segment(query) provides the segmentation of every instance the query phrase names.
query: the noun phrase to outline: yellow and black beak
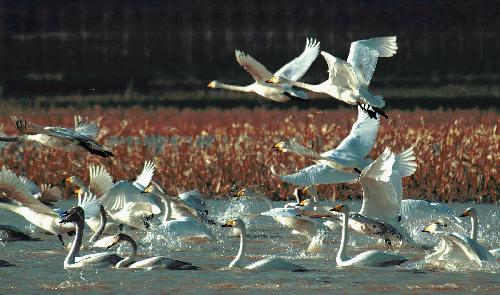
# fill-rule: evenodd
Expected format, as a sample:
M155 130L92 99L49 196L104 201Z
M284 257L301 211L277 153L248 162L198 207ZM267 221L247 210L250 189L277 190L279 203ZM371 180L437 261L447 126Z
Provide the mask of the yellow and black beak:
M207 85L206 87L209 88L215 88L215 84L213 81L208 84Z
M145 189L144 190L142 193L151 193L153 190L153 186L151 185L149 186Z
M73 191L74 193L78 195L79 193L80 195L81 189L82 188L75 188Z
M430 225L428 226L421 231L422 232L430 233L430 227L433 225Z
M466 210L458 217L465 217L470 216L470 210Z
M65 181L67 184L71 184L72 182L72 177L67 177L65 180Z
M282 142L278 143L272 146L272 149L278 151L282 151L282 143L280 143Z
M305 206L305 200L302 200L302 202L301 200L297 206Z
M343 205L341 204L338 205L328 211L342 212Z
M273 76L273 77L265 82L270 83L277 83L278 82L278 78L275 76Z
M244 189L241 190L236 193L236 197L243 197L244 195Z
M236 220L230 220L225 223L226 224L221 225L221 227L234 227L235 221Z

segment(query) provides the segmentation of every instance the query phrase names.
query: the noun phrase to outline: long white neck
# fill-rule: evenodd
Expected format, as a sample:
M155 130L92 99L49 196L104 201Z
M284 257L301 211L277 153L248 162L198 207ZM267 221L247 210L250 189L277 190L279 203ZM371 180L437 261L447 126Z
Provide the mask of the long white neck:
M100 236L104 231L107 221L106 214L103 208L101 208L100 211L100 223L99 227L95 233L93 234L89 240L89 243L94 243L98 240Z
M171 219L172 210L170 201L168 199L164 198L162 198L162 200L165 206L165 210L163 218L162 223L166 223L167 221Z
M64 267L67 267L75 263L75 259L76 255L78 255L81 245L83 237L84 225L84 221L82 220L78 220L80 221L75 222L76 230L75 238L74 239L69 252L64 261Z
M240 234L240 244L239 251L237 255L229 265L229 268L238 267L242 266L241 265L241 261L245 252L246 246L246 231L245 227L241 227L243 228L239 228Z
M337 254L336 259L337 264L339 264L344 261L348 260L348 258L345 253L345 251L348 241L348 226L349 212L344 212L343 215L343 224L341 242L340 247Z
M250 85L244 86L233 85L229 84L221 83L219 81L216 88L226 89L229 90L243 92L252 92L252 90L250 87Z
M322 88L319 86L323 84L310 84L298 81L290 81L290 83L294 86L312 91L313 92L322 92Z
M125 258L117 263L115 267L118 268L127 267L127 266L135 261L135 258L137 254L137 245L135 241L130 237L125 235L123 235L122 241L128 242L132 248L130 255Z
M473 240L477 240L478 232L478 218L477 214L472 214L471 217L472 228L471 229L470 238Z

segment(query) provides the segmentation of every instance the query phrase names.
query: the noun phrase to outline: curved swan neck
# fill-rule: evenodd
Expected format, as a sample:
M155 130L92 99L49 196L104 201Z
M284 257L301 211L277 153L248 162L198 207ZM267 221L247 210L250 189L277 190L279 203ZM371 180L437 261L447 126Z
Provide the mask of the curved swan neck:
M135 261L135 258L137 254L137 245L135 241L129 236L121 233L121 237L120 241L124 241L129 243L132 248L132 250L130 254L122 260L120 261L116 264L116 268L126 267L127 266L131 263Z
M104 231L107 221L106 213L104 209L105 208L100 208L100 224L98 229L92 236L89 240L90 243L94 243L98 240L100 236Z
M343 224L341 242L336 258L337 263L338 265L340 260L340 262L348 260L348 258L345 253L345 249L347 245L348 241L348 225L349 213L348 211L343 213Z
M165 205L165 211L164 215L163 220L162 222L164 223L171 219L172 211L172 209L171 204L169 200L165 198L163 198L163 201Z
M75 258L79 253L83 237L84 226L84 222L83 220L79 220L74 223L76 227L76 232L74 240L72 244L69 252L64 261L64 265L65 267L75 263Z
M472 214L471 217L471 222L472 224L470 238L473 240L477 240L478 232L478 218L477 214Z
M219 82L216 88L218 88L230 90L242 92L252 92L252 91L249 86L241 86L228 84Z
M321 91L318 86L322 84L315 85L297 81L290 81L292 85L297 87L309 90L315 92L321 92Z
M239 228L240 234L240 244L239 251L237 255L229 265L229 268L235 267L239 267L241 265L241 261L244 255L246 247L246 230L244 226L241 228Z

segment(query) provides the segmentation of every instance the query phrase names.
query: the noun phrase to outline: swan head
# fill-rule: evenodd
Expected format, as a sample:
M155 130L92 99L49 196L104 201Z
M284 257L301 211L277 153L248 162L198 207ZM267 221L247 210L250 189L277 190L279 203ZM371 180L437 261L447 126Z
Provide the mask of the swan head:
M106 241L106 246L105 244L106 249L109 249L122 241L127 239L128 238L130 237L125 234L121 233L114 235L107 240Z
M239 218L234 218L236 219L231 219L226 222L225 224L221 225L221 227L233 227L241 230L245 228L245 225L243 221Z
M243 188L236 193L235 197L239 198L246 197L251 197L254 193L251 189L247 188Z
M477 210L475 208L471 207L469 208L468 208L458 217L469 217L467 216L476 217L477 215Z
M433 234L437 231L439 231L447 227L447 224L445 223L439 222L435 222L431 224L421 231L428 233Z
M282 142L276 143L273 147L272 146L273 150L284 152L287 152L288 150L288 146L286 142L284 141L280 141Z
M67 211L62 213L63 218L62 219L60 222L61 223L66 223L70 222L74 223L83 221L84 219L84 211L80 206L76 206Z
M340 204L338 205L337 205L333 208L328 211L330 211L342 213L349 213L349 209L348 205Z
M218 81L214 80L212 81L211 82L207 84L207 88L217 88L219 83Z
M65 179L65 183L70 184L72 184L76 182L76 176L71 176L69 177L68 177Z
M300 202L298 205L298 206L309 207L307 206L312 206L314 202L312 201L314 200L309 199L305 199L301 201Z
M280 81L279 77L275 76L273 76L273 77L265 82L269 83L273 83L271 84L278 83L279 83L279 79Z
M160 183L154 180L151 180L150 185L144 189L145 190L141 193L150 193L160 195L166 195L166 194Z

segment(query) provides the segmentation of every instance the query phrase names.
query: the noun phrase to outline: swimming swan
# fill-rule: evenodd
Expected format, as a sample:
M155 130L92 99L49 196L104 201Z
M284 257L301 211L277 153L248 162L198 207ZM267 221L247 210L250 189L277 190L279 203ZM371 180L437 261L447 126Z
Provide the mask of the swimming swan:
M243 268L250 270L267 271L281 270L290 271L303 271L308 270L303 267L283 260L278 258L266 258L253 263ZM246 247L246 230L244 222L240 219L231 219L220 227L233 227L238 229L240 233L240 244L239 251L237 255L234 259L229 265L229 268L241 267L241 261L243 258Z
M275 74L271 79L267 80L268 83L286 83L315 92L327 94L337 99L352 105L362 106L362 104L369 104L373 109L373 111L368 108L362 107L365 112L372 118L376 118L377 113L387 118L385 114L380 108L384 107L385 103L382 96L373 95L367 90L376 67L378 57L391 57L396 53L397 49L396 36L390 36L388 37L380 37L363 40L359 40L351 43L349 55L346 61L339 59L324 51L321 52L328 66L328 78L325 82L315 85L295 81L291 81L286 77Z
M173 259L162 256L158 256L147 258L142 260L136 261L137 249L137 245L133 238L125 234L121 233L107 239L111 242L107 245L107 249L121 242L127 242L132 248L131 254L116 264L115 268L122 268L126 267L132 269L144 269L148 270L157 269L184 270L195 270L200 269L199 267L191 264L191 263Z
M113 156L113 153L107 150L95 141L95 134L88 130L94 130L98 127L94 123L90 123L82 121L79 125L74 128L55 127L45 126L41 126L23 119L11 116L21 136L17 136L8 138L0 138L0 141L7 141L11 142L22 141L30 141L37 142L43 145L56 149L69 152L88 152L105 158Z
M215 81L210 82L207 86L209 88L221 88L235 91L246 92L252 92L269 99L278 102L288 102L293 96L302 99L307 99L307 95L302 91L295 90L289 83L268 84L265 80L272 79L273 75L266 67L250 56L236 49L235 53L237 61L256 81L248 86L241 86L231 85ZM296 81L302 77L316 58L318 54L320 43L313 39L307 39L305 48L301 55L296 58L285 65L274 74L284 77L292 81Z
M477 241L478 232L479 228L478 215L476 208L470 207L465 210L459 217L471 217L472 225L470 235L470 239ZM500 258L500 248L495 249L489 250L490 253L497 258Z
M64 261L64 269L72 268L93 267L100 267L113 266L120 261L124 259L114 253L107 252L90 254L83 256L78 256L82 242L84 227L84 212L82 208L77 206L63 213L64 216L60 223L73 223L76 227L76 234L70 250Z
M65 245L61 234L74 232L75 227L71 225L62 225L58 222L61 220L57 212L41 202L32 195L31 194L29 188L10 170L3 166L0 172L0 209L6 209L18 214L34 225L46 231L58 236L60 242Z
M348 230L349 210L349 206L340 204L331 210L342 213L343 215L343 225L341 242L340 247L337 253L336 260L338 266L369 266L380 267L398 265L410 260L407 257L395 254L374 250L363 252L351 258L346 255L346 247L348 243Z

